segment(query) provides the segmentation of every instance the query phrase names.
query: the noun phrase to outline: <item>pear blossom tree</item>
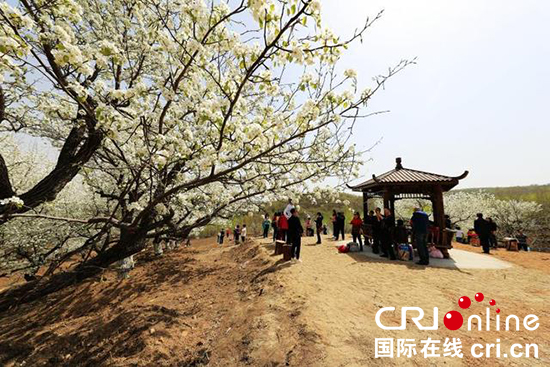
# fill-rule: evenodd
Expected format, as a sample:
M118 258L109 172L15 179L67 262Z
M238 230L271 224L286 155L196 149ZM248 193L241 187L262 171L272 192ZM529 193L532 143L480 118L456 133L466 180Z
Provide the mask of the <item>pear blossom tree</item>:
M74 219L95 216L105 207L103 199L93 194L78 176L64 187L55 201L45 203L35 210L31 216L27 217L23 214L0 226L0 276L9 275L14 272L20 271L31 277L43 266L48 265L47 273L52 273L64 259L74 254L71 250L80 247L82 242L92 238L96 229L85 220ZM14 190L26 190L34 185L52 168L54 163L48 158L33 150L25 151L19 149L18 145L11 135L5 135L0 138L0 154L6 157L5 163L11 174L11 180Z
M461 191L448 193L444 195L445 213L449 215L453 224L464 226L473 227L473 223L476 218L476 214L481 212L486 217L490 217L493 213L492 209L497 199L493 194L479 190L481 191Z
M454 223L472 227L477 213L483 213L485 218L491 217L499 226L499 232L503 235L514 235L518 230L529 231L536 231L542 222L539 217L542 210L542 206L536 202L516 200L507 200L499 199L493 194L481 190L472 192L468 191L462 191L445 195L445 207L446 213L450 215L451 219Z
M75 27L82 19L77 3L69 2L20 1L17 8L5 2L0 3L0 132L16 132L54 139L60 150L56 164L33 185L20 192L15 192L4 156L0 157L0 224L13 218L9 214L26 212L54 199L57 195L78 173L81 168L101 145L104 134L98 123L96 109L99 105L91 88L91 83L96 77L89 65L100 52L100 44L79 44L72 36Z
M540 215L542 211L542 206L536 202L516 200L510 200L498 199L494 194L481 190L477 191L461 191L445 193L444 198L445 214L449 215L453 225L465 226L469 228L473 227L473 223L476 218L476 213L483 213L485 218L491 217L499 225L499 232L503 235L514 235L518 230L531 231L538 231L543 221ZM415 207L419 207L429 211L431 210L431 203L427 200L421 200L405 199L396 202L396 212L398 217L405 220L410 218Z
M375 112L366 112L369 100L390 78L411 63L405 59L373 79L372 87L359 91L356 71L339 72L337 62L350 43L360 40L380 14L371 19L347 38L339 37L322 25L319 0L178 1L158 0L119 1L84 0L59 2L20 0L18 8L2 3L0 33L2 105L1 126L5 131L17 131L48 139L60 152L55 166L35 185L21 194L13 190L7 165L0 163L0 210L4 221L37 218L37 211L44 202L53 200L77 174L102 206L92 215L44 218L88 225L93 234L76 249L94 255L76 269L81 278L144 249L152 241L188 238L192 232L216 220L257 209L270 202L307 192L307 183L317 184L332 176L345 181L357 175L361 155L349 141L354 125Z

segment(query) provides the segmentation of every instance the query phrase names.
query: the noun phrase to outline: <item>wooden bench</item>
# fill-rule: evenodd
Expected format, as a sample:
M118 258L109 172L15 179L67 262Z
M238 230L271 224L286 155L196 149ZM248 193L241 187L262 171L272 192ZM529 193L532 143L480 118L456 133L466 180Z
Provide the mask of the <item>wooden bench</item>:
M283 260L286 261L290 261L292 257L292 246L287 244L284 244L283 247Z
M505 246L508 251L519 251L518 241L516 238L510 237L506 237L503 239L506 245L507 246Z
M278 255L283 254L283 246L287 243L284 241L280 240L276 240L275 243L275 250L274 255Z

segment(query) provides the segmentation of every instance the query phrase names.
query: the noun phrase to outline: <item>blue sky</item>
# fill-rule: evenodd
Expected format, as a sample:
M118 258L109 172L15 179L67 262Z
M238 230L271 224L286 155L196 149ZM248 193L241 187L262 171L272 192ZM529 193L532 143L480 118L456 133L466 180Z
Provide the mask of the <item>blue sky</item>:
M376 96L371 105L372 110L392 110L389 114L375 116L359 123L354 133L357 144L364 149L383 139L366 158L373 158L361 171L367 177L393 168L395 157L401 156L406 167L456 176L468 168L470 174L460 187L505 186L550 183L550 126L547 108L550 101L550 41L550 1L472 0L395 0L391 1L361 0L322 0L324 22L338 34L348 35L363 24L367 16L373 16L383 8L384 16L367 33L363 43L355 43L342 60L342 69L350 67L358 71L360 86L367 86L372 76L382 73L401 59L417 57L417 63L392 79L385 90Z

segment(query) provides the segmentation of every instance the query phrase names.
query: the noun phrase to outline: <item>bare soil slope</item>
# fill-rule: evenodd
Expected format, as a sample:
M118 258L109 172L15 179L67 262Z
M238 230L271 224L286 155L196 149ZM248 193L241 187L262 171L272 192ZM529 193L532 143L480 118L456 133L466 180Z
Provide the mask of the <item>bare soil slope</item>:
M266 250L251 242L244 245L218 247L213 239L195 241L191 248L182 248L158 258L146 253L138 256L137 265L130 279L119 281L113 272L105 272L102 277L69 288L36 302L20 306L16 309L0 314L0 366L178 366L225 366L248 365L261 366L304 365L317 355L316 336L305 327L291 302L281 302L285 288L277 280L274 273L279 268L275 258L269 256Z

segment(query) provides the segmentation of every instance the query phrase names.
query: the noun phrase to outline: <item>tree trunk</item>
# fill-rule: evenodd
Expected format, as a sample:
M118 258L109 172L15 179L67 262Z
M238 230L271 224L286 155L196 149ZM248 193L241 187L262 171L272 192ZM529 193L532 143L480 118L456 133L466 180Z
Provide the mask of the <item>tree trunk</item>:
M0 313L18 305L28 303L94 276L96 276L112 264L129 256L133 255L145 249L146 245L146 237L144 231L133 231L124 230L121 234L121 238L117 244L84 263L80 264L73 272L66 272L55 274L44 282L40 281L41 280L29 282L14 289L6 291L0 294Z
M0 205L0 215L4 214L23 213L36 207L45 202L54 200L59 192L78 174L82 166L89 161L101 145L103 138L103 133L99 131L91 131L87 137L84 137L85 131L80 127L75 126L71 131L62 148L55 167L50 173L25 193L18 195L25 205L20 208L14 209L13 206ZM2 159L0 162L0 199L10 198L14 194L11 186L6 166ZM0 225L10 219L8 215L0 220Z
M121 238L115 245L100 253L95 257L80 265L76 268L76 272L84 274L91 272L96 274L114 263L139 252L146 248L146 232L142 231L134 231L123 229L121 232Z
M4 159L1 154L0 157L0 199L10 198L11 197L15 195L14 191L13 191L9 177L8 170Z

